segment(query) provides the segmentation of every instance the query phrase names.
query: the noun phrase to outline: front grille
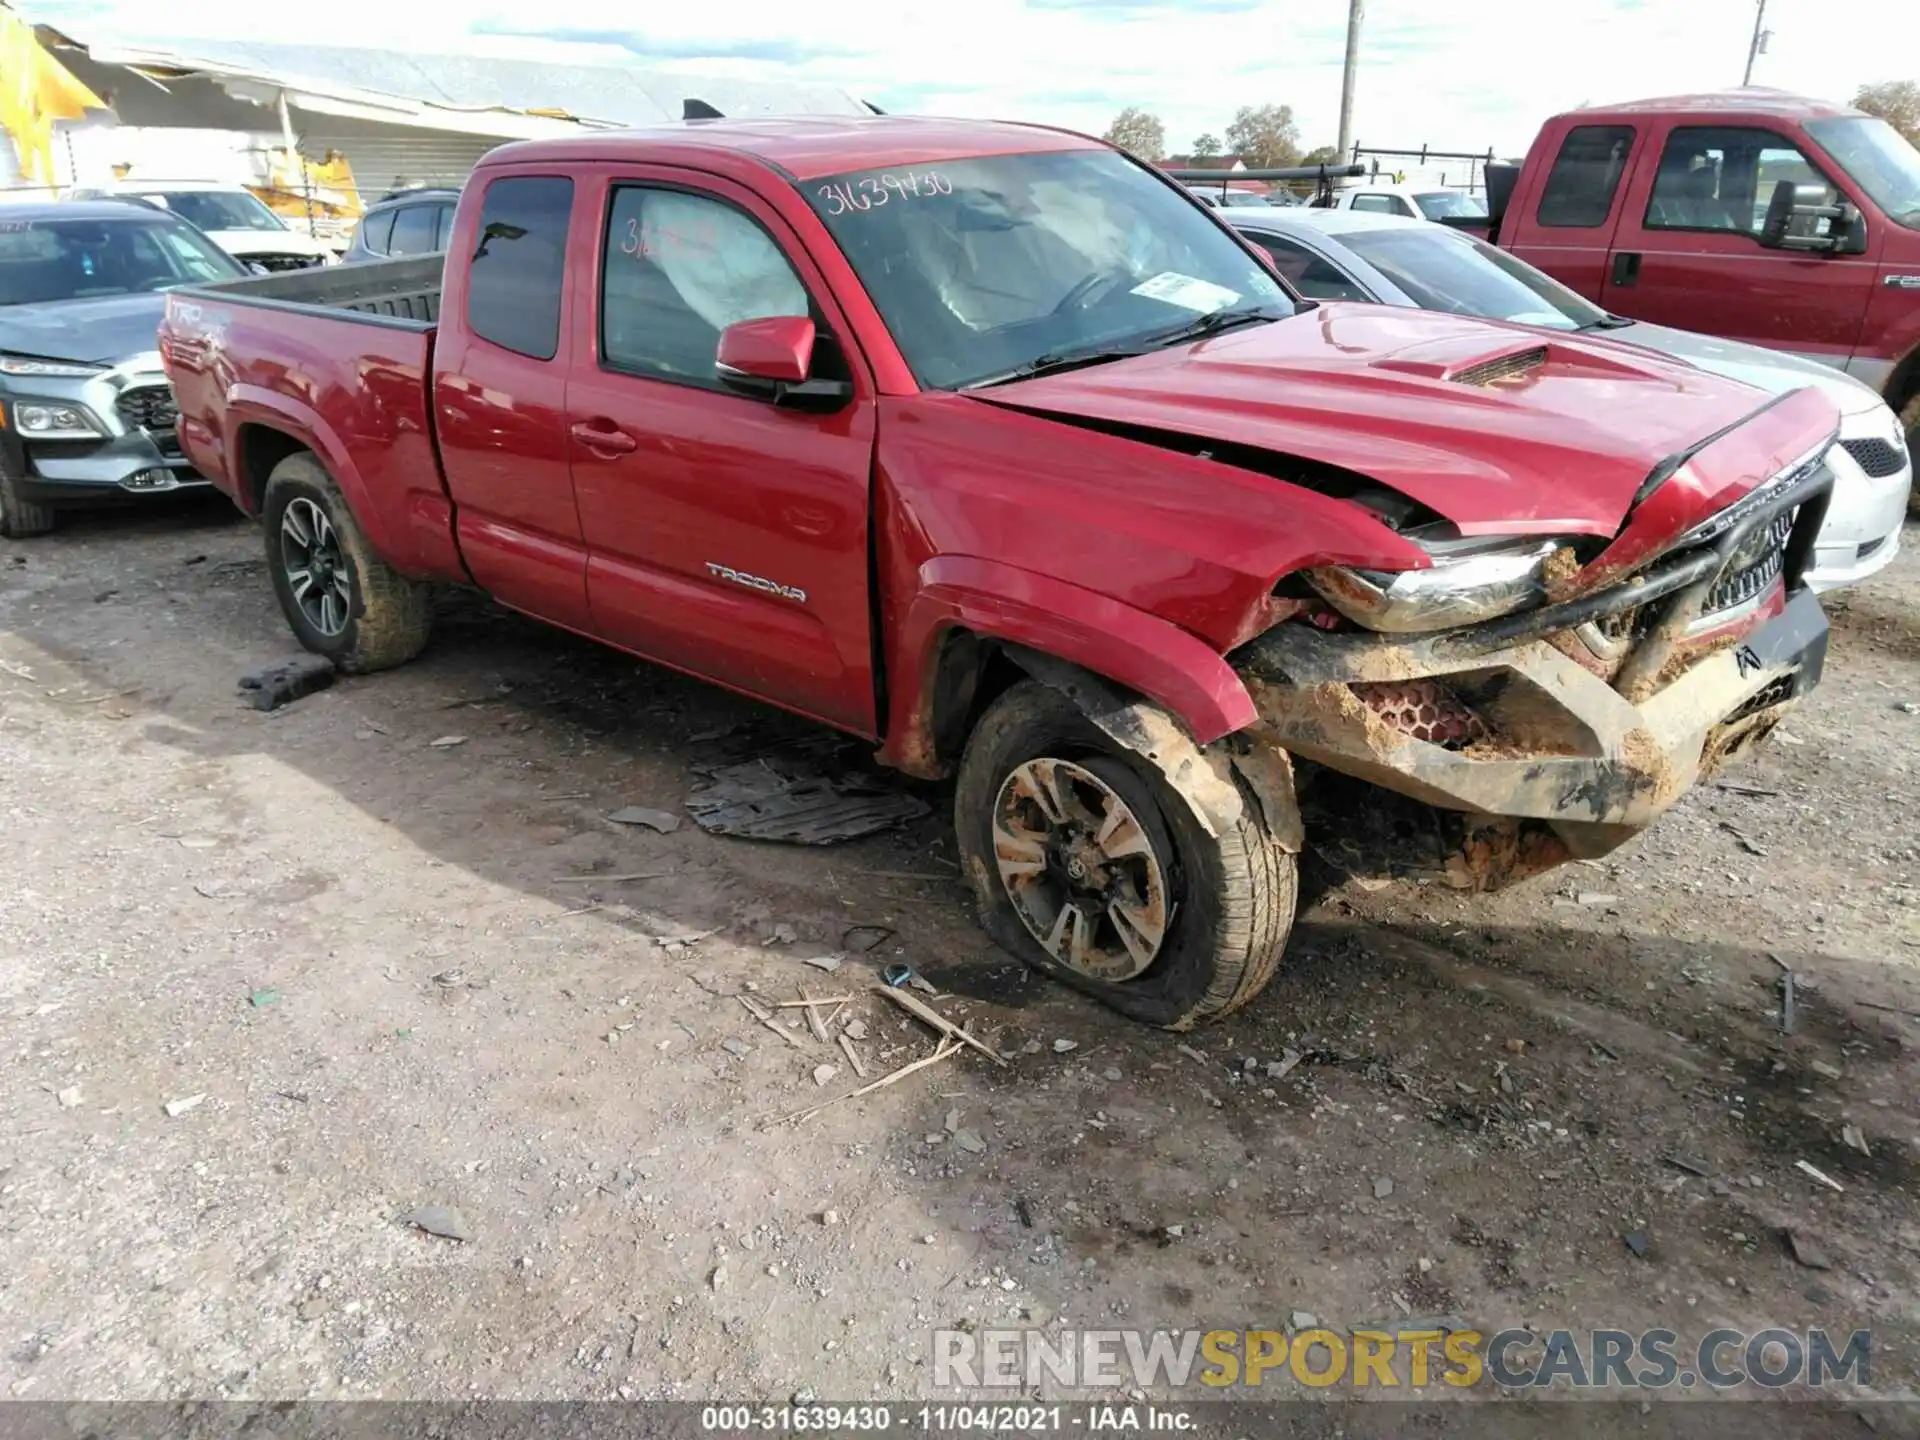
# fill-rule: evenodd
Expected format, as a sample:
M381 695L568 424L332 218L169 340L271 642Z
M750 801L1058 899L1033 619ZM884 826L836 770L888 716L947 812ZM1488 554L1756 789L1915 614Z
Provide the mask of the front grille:
M322 261L320 257L297 254L268 253L245 256L247 263L257 264L272 272L276 272L305 269L320 265Z
M1430 678L1399 682L1357 682L1350 687L1355 695L1390 728L1419 740L1453 749L1488 737L1488 730L1483 720L1446 687Z
M1884 478L1898 473L1906 464L1906 455L1903 447L1882 437L1842 440L1841 445L1869 477Z
M1785 703L1794 698L1799 677L1796 673L1777 677L1740 705L1723 723L1731 723Z
M1797 508L1777 516L1761 531L1743 545L1710 591L1703 606L1703 614L1712 615L1749 604L1764 595L1784 572L1786 548L1798 512Z
M1545 365L1548 352L1544 346L1531 349L1480 363L1455 372L1447 377L1454 383L1471 386L1488 387L1507 381L1516 380Z
M116 402L116 410L128 428L171 434L178 422L178 411L170 387L164 384L154 384L131 388L121 392Z

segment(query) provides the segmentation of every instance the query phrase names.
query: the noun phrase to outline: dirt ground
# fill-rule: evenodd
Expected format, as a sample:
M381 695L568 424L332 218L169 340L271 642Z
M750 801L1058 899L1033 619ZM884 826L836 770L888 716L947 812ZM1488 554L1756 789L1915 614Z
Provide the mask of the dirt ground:
M614 826L604 814L627 804L678 810L701 766L808 727L460 597L422 660L262 715L243 707L236 678L293 652L249 527L216 501L72 521L52 537L0 549L0 1394L18 1398L881 1398L932 1396L931 1331L949 1325L1279 1327L1304 1310L1330 1326L1448 1313L1480 1327L1873 1328L1873 1392L1911 1395L1918 1377L1920 825L1920 564L1920 528L1890 572L1834 604L1827 682L1773 741L1622 852L1490 898L1318 869L1286 966L1250 1014L1184 1039L1135 1027L1023 971L973 926L938 789L928 821L850 846L800 848ZM773 1123L854 1083L838 1049L770 1034L734 996L853 995L874 1074L933 1051L930 1035L867 992L882 964L915 964L1011 1063L959 1057L800 1123ZM422 1204L456 1207L472 1239L432 1238L404 1221ZM1795 1034L1780 1033L1782 967L1795 974ZM832 975L803 961L854 948ZM1311 837L1339 857L1337 821Z

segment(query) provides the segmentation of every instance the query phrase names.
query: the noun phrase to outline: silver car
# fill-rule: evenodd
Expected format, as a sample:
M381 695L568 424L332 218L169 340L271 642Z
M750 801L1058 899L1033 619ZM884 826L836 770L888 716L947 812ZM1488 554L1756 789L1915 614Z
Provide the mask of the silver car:
M1586 333L1659 352L1776 395L1818 385L1841 410L1840 439L1827 458L1836 481L1806 580L1817 591L1859 583L1892 561L1897 551L1912 482L1911 461L1897 417L1874 390L1838 370L1781 352L1614 316L1528 264L1459 231L1423 220L1344 209L1225 211L1230 223L1273 256L1282 274L1309 299L1366 301L1440 310L1552 330Z

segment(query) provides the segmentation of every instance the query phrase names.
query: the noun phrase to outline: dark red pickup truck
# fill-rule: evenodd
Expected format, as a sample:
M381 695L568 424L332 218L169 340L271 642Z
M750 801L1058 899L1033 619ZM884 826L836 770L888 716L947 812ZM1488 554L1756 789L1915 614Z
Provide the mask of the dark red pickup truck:
M1911 448L1920 449L1920 152L1883 120L1848 107L1767 89L1754 88L1583 108L1546 122L1516 175L1490 176L1496 243L1622 316L1790 351L1841 368L1874 387L1902 417Z
M1777 719L1820 675L1827 624L1799 579L1824 508L1836 410L1813 389L1774 398L1635 350L1420 311L1300 301L1229 228L1160 175L1099 142L1045 128L881 118L704 123L495 150L465 187L446 263L409 260L175 291L160 338L188 454L264 527L273 585L301 643L355 671L402 663L427 643L431 584L473 584L524 612L874 740L884 761L920 778L956 774L957 837L989 931L1034 964L1142 1020L1179 1028L1243 1005L1271 975L1290 931L1303 829L1295 788L1335 770L1431 804L1455 827L1459 883L1488 885L1619 845Z

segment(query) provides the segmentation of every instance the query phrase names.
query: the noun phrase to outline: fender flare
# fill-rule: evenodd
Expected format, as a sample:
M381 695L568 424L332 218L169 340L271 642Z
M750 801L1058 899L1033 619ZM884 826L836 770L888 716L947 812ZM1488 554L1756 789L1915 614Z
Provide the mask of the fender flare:
M234 474L236 490L244 494L243 509L252 503L255 483L263 495L266 477L241 476L244 454L240 441L241 430L253 424L284 433L310 449L338 486L360 528L375 552L386 556L397 553L383 512L372 503L368 485L337 433L315 410L293 403L285 396L262 387L240 384L228 388L223 407L227 432L223 438L230 473ZM257 505L247 512L257 516Z
M939 766L932 737L932 696L944 635L954 628L1065 660L1151 699L1168 711L1202 745L1257 722L1254 702L1234 669L1212 646L1169 622L1097 592L1003 563L970 556L936 556L919 567L919 586L907 604L891 654L894 683L886 758L910 773L937 773Z

